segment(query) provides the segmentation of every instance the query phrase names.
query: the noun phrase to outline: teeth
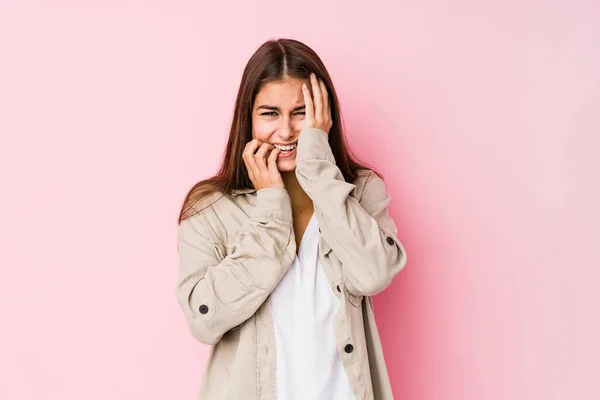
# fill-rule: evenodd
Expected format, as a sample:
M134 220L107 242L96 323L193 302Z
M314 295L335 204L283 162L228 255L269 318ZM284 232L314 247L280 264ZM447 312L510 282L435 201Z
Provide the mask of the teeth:
M289 145L285 146L281 146L276 144L274 144L274 148L275 147L282 150L286 151L293 150L296 146L298 144Z

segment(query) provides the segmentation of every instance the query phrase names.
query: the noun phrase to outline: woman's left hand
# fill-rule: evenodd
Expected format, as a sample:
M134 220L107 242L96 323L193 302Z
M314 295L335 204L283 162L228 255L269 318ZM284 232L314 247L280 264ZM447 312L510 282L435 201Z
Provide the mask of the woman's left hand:
M332 126L332 119L330 110L328 93L325 85L322 81L317 79L314 73L311 73L310 78L314 100L312 97L307 85L303 83L302 87L305 103L305 121L304 126L305 128L309 127L321 129L327 134Z

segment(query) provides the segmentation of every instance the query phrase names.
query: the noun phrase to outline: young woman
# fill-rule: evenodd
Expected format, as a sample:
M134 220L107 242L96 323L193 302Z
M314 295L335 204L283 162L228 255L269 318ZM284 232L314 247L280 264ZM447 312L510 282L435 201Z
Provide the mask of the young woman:
M406 263L405 249L397 238L397 227L388 214L389 195L381 176L354 159L345 144L338 100L330 77L318 55L304 44L294 40L281 39L265 42L250 59L244 71L235 106L233 121L221 168L217 175L194 185L185 199L179 218L179 271L176 294L192 334L199 341L213 346L198 398L213 400L296 400L393 399L373 312L371 297L385 289Z

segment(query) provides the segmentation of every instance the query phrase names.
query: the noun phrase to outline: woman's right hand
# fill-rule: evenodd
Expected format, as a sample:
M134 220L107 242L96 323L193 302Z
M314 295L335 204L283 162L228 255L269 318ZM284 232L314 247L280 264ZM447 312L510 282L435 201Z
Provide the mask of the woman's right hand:
M248 171L249 177L257 191L264 188L272 187L286 189L277 166L277 157L281 150L268 143L254 139L246 144L242 157ZM267 151L271 151L267 160L266 156Z

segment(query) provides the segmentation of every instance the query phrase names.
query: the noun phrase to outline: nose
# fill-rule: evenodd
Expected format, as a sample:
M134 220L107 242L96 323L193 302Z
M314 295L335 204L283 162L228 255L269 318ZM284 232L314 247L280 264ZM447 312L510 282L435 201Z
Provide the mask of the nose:
M288 141L295 136L295 131L292 119L288 117L289 118L282 118L282 123L279 129L279 136L281 137L282 141Z

